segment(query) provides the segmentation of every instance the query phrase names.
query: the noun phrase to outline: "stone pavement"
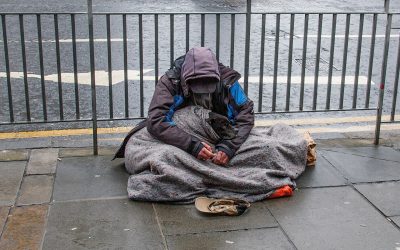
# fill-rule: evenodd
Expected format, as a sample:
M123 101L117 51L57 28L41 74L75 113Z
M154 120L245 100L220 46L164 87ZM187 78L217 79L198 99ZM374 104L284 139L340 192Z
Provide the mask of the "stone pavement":
M126 186L128 176L121 160L110 162L114 148L101 148L100 156L94 157L90 148L56 148L9 150L0 151L0 249L175 249L393 249L400 250L400 194L400 163L399 138L383 139L381 147L372 146L372 140L360 139L318 140L318 162L316 167L310 168L298 179L298 188L293 197L257 202L243 215L238 217L205 216L197 212L193 205L179 205L157 204L131 201L127 199Z

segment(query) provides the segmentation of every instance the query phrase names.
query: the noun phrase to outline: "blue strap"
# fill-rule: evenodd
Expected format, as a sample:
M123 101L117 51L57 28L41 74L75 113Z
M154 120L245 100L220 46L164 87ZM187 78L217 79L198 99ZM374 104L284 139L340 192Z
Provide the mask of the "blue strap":
M184 100L183 96L179 95L175 95L174 98L174 102L169 109L169 111L167 112L163 121L168 123L172 126L174 126L176 125L174 121L172 119L173 115L176 110L184 101Z

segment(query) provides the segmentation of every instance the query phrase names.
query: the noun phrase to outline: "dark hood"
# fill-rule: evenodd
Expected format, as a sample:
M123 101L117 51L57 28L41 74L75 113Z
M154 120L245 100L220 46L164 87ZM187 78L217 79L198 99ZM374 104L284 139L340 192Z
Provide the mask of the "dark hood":
M189 89L190 81L194 79L205 78L209 79L211 81L220 82L220 76L219 65L215 55L209 48L203 47L196 47L191 49L186 53L184 62L183 63L181 71L181 85L185 96L189 96Z

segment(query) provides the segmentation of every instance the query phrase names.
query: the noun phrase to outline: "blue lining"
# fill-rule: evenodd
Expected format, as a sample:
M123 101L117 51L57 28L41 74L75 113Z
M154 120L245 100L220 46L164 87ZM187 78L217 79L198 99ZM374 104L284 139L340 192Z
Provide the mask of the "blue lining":
M238 113L234 108L232 105L228 104L227 105L227 115L228 119L233 126L235 123L235 118Z
M237 80L230 88L230 93L235 102L237 106L240 106L246 103L248 99L243 90L241 86Z
M163 122L166 122L170 124L168 125L175 126L176 124L172 119L173 115L176 110L184 101L184 100L183 96L179 95L176 95L172 98L174 98L174 102L169 109L169 110L166 114L164 119Z

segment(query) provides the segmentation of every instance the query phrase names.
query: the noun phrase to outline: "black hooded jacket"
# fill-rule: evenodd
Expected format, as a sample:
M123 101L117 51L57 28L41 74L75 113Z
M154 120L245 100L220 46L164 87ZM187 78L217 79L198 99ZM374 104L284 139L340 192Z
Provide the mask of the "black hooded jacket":
M148 118L137 125L127 136L115 156L118 158L124 157L125 146L131 136L141 128L146 127L150 134L162 142L175 146L186 151L196 157L197 155L204 146L198 138L189 134L177 127L173 121L173 115L176 110L189 105L190 93L188 85L191 79L202 78L218 78L217 90L213 94L212 98L213 106L213 112L220 114L227 117L237 132L236 136L231 139L222 139L216 146L217 150L225 152L231 159L242 144L247 138L254 125L254 118L253 103L245 94L237 80L241 77L238 72L225 66L217 61L213 53L207 48L200 47L191 49L185 56L182 56L175 60L173 67L162 76L157 84L148 112Z

